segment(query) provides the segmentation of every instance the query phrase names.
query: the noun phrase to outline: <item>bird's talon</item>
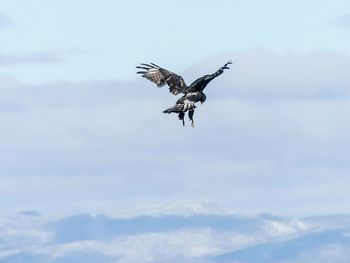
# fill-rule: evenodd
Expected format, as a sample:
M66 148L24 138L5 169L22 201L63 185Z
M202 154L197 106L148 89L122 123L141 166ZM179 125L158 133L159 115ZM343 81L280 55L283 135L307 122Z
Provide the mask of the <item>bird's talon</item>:
M194 122L195 121L192 121L191 126L193 129L195 127Z

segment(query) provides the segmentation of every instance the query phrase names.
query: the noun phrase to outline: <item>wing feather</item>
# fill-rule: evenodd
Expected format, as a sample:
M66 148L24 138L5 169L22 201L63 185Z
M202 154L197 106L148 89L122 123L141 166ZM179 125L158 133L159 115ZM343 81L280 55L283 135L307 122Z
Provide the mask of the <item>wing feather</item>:
M151 81L157 85L159 87L161 87L165 85L165 84L169 86L169 90L172 94L177 95L184 92L187 87L186 83L185 82L182 77L157 65L153 63L148 64L144 63L141 63L139 67L138 65L136 68L141 70L137 72L137 74L141 74L141 76Z

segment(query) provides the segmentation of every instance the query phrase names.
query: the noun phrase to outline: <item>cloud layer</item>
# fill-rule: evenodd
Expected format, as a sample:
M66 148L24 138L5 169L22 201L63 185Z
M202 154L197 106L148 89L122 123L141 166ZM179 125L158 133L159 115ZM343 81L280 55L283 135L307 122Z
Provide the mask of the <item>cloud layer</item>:
M175 102L176 98L168 94L167 88L159 89L142 79L126 82L121 81L61 82L29 86L8 77L2 77L3 86L0 90L0 111L2 122L0 171L3 176L2 192L13 197L11 207L21 204L26 205L17 209L49 208L51 201L59 209L62 198L74 208L82 209L114 204L116 199L120 205L191 200L207 200L222 203L244 212L265 211L288 213L317 213L342 211L348 207L343 201L350 197L347 190L349 163L348 157L350 124L346 121L350 111L349 92L350 77L347 72L350 65L350 58L346 55L329 52L322 52L303 54L280 54L260 49L226 54L202 62L181 73L188 83L197 77L214 71L230 58L235 61L232 69L213 81L206 90L208 100L194 113L198 128L182 127L175 116L161 114L162 110ZM293 204L293 211L285 207L285 203ZM42 195L48 196L43 201Z

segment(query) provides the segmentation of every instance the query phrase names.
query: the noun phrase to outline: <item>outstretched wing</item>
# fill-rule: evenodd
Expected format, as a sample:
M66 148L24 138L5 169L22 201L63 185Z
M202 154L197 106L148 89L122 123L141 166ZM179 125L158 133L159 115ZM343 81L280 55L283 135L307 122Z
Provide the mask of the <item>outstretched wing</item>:
M198 92L203 91L210 81L211 81L223 73L225 69L230 69L228 65L232 64L232 61L230 60L220 68L215 73L201 77L196 80L187 88L186 92Z
M184 91L187 87L186 83L185 82L182 77L172 72L158 66L153 63L147 64L141 63L140 66L135 67L142 70L137 72L138 74L142 74L142 78L143 77L155 83L158 87L163 87L166 83L169 87L169 90L172 94L177 95L184 92Z

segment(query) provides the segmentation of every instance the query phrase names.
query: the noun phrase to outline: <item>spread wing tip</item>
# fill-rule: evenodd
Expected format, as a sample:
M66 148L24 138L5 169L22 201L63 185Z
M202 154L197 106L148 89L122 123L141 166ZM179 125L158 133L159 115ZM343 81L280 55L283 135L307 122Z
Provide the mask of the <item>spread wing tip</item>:
M184 91L187 87L182 77L178 75L159 66L152 62L148 63L150 64L145 63L141 63L135 67L140 70L136 72L136 73L149 80L156 84L159 88L167 84L169 87L170 92L175 95L177 95L184 92Z

